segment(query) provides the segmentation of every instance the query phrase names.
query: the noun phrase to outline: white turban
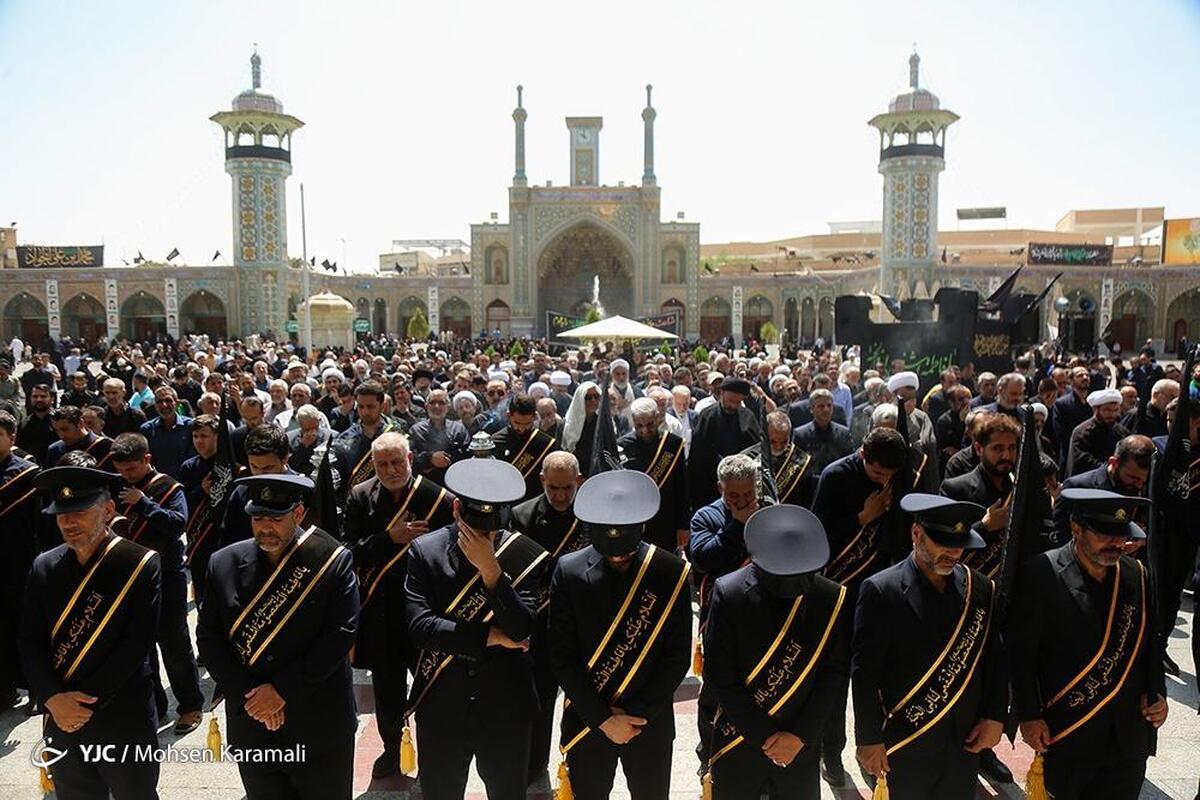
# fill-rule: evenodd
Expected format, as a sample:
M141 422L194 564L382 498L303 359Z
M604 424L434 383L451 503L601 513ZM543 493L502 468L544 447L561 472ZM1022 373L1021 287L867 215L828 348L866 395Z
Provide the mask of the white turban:
M1117 389L1111 388L1092 392L1087 397L1088 404L1093 408L1112 403L1120 404L1123 398Z
M453 398L453 405L457 406L460 400L466 399L472 402L473 406L478 407L478 398L472 391L466 390L462 390L455 394Z
M623 368L629 371L630 365L624 358L619 358L612 361L610 365L610 372L619 368Z
M1044 418L1048 418L1048 410L1044 403L1036 402L1032 404L1033 413L1039 414Z
M550 380L551 384L558 386L570 386L571 382L571 377L569 373L559 370L551 372Z
M501 370L492 370L487 373L487 377L489 381L496 380L501 381L507 385L509 382L509 374Z
M890 377L887 382L887 387L888 391L894 394L901 388L911 388L915 390L919 387L919 379L916 373L909 371L905 371L896 374Z
M546 397L550 394L550 389L544 382L538 381L530 385L527 393L532 397L538 399Z

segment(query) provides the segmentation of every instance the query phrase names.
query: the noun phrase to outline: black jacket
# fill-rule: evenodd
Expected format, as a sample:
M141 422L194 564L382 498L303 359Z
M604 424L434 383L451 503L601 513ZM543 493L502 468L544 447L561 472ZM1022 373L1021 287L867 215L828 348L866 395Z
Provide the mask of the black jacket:
M912 555L903 561L865 580L860 590L855 614L852 671L856 745L861 746L883 742L884 718L924 676L946 646L957 624L964 599L967 568L959 565L944 594L938 592L921 573ZM967 687L953 709L922 736L903 749L908 757L934 756L945 751L961 752L962 744L972 727L981 719L1006 720L1008 693L1007 663L1003 653L999 626L992 621L982 655ZM972 570L973 583L990 586L985 576Z
M588 670L588 662L620 609L629 589L596 549L591 546L560 558L553 576L550 600L550 662L555 677L571 704L564 714L578 714L585 724L596 728L611 715L609 707L597 691ZM690 592L680 591L664 625L634 677L620 697L619 705L628 713L651 720L661 714L672 715L674 694L688 670L691 654L691 625ZM629 580L648 552L650 546L643 541L630 568ZM660 549L654 559L679 559L671 553ZM664 602L670 597L670 589L665 589ZM652 617L657 622L660 613L654 613Z
M216 551L209 562L207 587L197 622L196 635L199 657L227 699L229 742L236 747L286 747L303 742L311 751L320 748L321 743L352 734L357 723L352 674L348 658L358 625L359 597L350 551L341 552L273 643L271 651L251 667L243 665L227 636L240 614L270 576L273 567L253 540L245 540ZM245 713L243 697L249 690L264 683L271 683L286 703L284 726L274 733ZM312 535L329 536L319 529Z
M1019 574L1007 637L1010 650L1014 707L1021 722L1043 717L1043 702L1069 683L1098 651L1103 637L1114 570L1110 568L1102 586L1090 584L1075 556L1071 542L1027 561ZM1053 753L1063 756L1110 762L1118 758L1145 758L1149 751L1151 729L1140 713L1139 699L1147 690L1147 675L1144 662L1152 637L1143 635L1141 649L1119 693L1103 710L1073 733L1052 746ZM1138 570L1137 561L1122 556L1121 570ZM1165 684L1154 688L1160 696L1166 697Z
M761 439L759 424L753 412L743 406L738 408L735 414L726 414L718 403L705 409L700 415L693 430L687 467L688 490L690 505L694 511L714 500L718 497L716 472L719 461L724 456L740 452Z
M752 747L760 748L765 739L777 731L786 730L797 736L809 747L818 746L824 722L839 698L838 687L844 686L848 676L848 621L853 610L844 602L820 660L797 694L786 707L790 713L775 719L755 702L745 683L746 678L773 643L786 619L791 602L772 597L761 585L754 566L748 565L718 579L714 589L704 644L704 682L715 690L717 701ZM811 593L835 598L840 586L818 576ZM806 635L815 626L825 627L829 619L803 618L811 604L807 599L800 606L801 623Z

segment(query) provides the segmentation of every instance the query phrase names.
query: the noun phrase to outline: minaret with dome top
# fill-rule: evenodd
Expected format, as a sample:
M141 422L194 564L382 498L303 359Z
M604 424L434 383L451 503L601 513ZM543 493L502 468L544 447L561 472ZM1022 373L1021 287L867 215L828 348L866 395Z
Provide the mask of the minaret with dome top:
M283 105L276 97L262 91L262 59L255 50L250 60L252 76L251 87L234 97L231 110L215 113L210 119L222 127L225 141L225 168L232 180L233 263L237 270L237 303L240 310L240 331L271 330L281 335L285 325L288 257L286 210L286 179L292 173L291 156L292 133L305 124L297 118L284 113Z
M879 172L884 176L883 213L879 292L903 297L912 296L922 283L927 297L934 278L934 268L937 260L938 178L945 167L944 154L946 129L960 118L951 111L941 108L938 97L919 84L920 57L914 52L909 60L909 90L891 100L887 112L876 116L868 122L880 132Z

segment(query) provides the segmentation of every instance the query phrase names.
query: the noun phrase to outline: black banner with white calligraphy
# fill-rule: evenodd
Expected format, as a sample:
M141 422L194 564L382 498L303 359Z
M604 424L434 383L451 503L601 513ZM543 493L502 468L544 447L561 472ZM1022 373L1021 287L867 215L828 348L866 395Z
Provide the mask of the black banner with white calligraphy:
M16 247L18 268L98 267L103 265L103 255L104 245L98 246L20 246Z
M1112 264L1113 246L1105 244L1065 244L1029 243L1027 264L1036 265L1108 266Z

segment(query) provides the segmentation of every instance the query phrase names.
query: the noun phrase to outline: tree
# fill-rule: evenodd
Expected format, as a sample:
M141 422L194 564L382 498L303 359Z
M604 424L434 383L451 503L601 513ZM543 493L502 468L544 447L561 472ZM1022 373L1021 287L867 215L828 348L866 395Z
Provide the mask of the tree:
M520 340L514 340L511 345L509 351L509 356L514 357L523 356L525 351L523 346Z
M760 336L764 343L769 344L777 344L779 341L779 329L769 320L762 324L760 331Z
M697 345L693 352L693 358L696 364L708 362L710 357L709 351L702 345Z
M430 327L423 310L418 307L408 321L406 332L407 337L413 340L422 340L427 339L430 333Z
M584 320L585 324L589 324L600 321L602 318L597 308L593 305L588 308Z

